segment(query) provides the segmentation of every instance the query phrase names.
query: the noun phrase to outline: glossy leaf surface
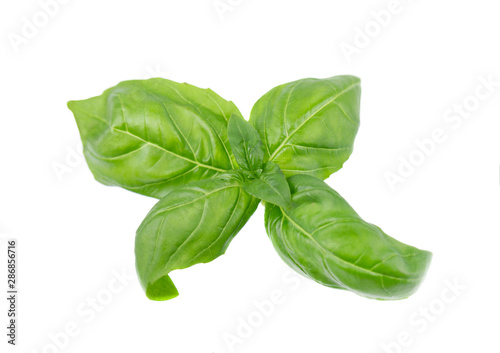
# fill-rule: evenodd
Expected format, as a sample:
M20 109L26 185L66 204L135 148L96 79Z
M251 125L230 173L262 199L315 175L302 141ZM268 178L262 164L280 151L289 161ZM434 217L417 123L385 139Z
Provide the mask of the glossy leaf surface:
M423 280L431 260L432 254L400 242L387 235L379 228L362 220L342 197L321 180L305 175L298 175L288 179L292 195L293 207L289 212L277 206L267 204L265 216L267 232L278 252L284 261L298 272L326 286L345 289L365 297L379 299L403 299L415 292Z
M352 152L354 140L359 126L359 114L361 89L359 79L352 76L336 76L325 79L308 78L281 85L272 89L257 101L251 112L250 123L255 126L261 137L266 150L267 159L276 163L287 177L297 174L305 174L324 179L341 168Z
M174 186L217 176L235 167L235 162L230 150L227 133L227 124L231 114L241 115L233 103L225 100L209 89L201 89L185 83L178 83L164 79L156 78L147 80L125 81L109 89L99 96L79 101L69 101L68 106L74 113L83 143L86 160L96 179L106 185L115 185L145 195L160 198Z
M168 274L174 270L186 268L198 263L205 263L213 260L224 253L230 242L247 221L257 208L259 200L244 192L239 181L229 178L225 180L204 180L181 187L169 193L157 203L149 213L137 231L135 248L136 258L136 266L139 278L148 298L155 300L167 300L177 296L178 292Z

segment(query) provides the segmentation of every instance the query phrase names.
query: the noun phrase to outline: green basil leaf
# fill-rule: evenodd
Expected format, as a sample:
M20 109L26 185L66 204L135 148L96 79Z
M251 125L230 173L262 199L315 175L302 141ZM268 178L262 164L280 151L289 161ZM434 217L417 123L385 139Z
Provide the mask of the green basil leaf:
M431 260L432 254L400 242L387 235L379 228L362 220L344 199L321 180L305 175L298 175L288 179L292 195L293 207L290 211L267 203L265 216L267 232L279 254L285 262L300 273L328 287L343 288L365 297L377 299L403 299L415 292L423 280Z
M251 112L250 122L259 132L266 150L267 159L276 163L287 177L297 174L305 174L324 179L341 168L352 152L354 140L359 127L360 87L360 80L352 76L338 76L325 79L308 78L281 85L274 88L257 101Z
M239 115L233 114L230 119L228 125L228 132L230 145L233 153L238 164L243 170L254 171L262 168L265 153L263 145L258 132L257 132L253 126Z
M291 198L289 186L284 175L276 164L268 161L264 166L264 169L257 179L249 180L243 184L243 189L248 193L262 200L279 206L285 208L289 208L291 205Z
M231 102L225 100L209 89L201 89L185 83L178 83L164 79L156 78L147 80L125 81L105 91L102 95L81 101L69 101L68 106L75 116L83 143L86 160L96 179L106 185L120 186L126 189L145 195L160 198L173 186L217 176L235 167L235 160L231 153L227 135L227 124L231 114L240 114L236 106Z
M239 182L235 178L217 179L199 181L176 189L168 194L157 203L149 213L137 231L135 248L136 260L136 266L139 278L148 298L155 300L167 300L178 296L177 289L168 275L171 271L186 268L198 263L208 263L224 253L230 242L247 221L257 208L259 201L243 191Z

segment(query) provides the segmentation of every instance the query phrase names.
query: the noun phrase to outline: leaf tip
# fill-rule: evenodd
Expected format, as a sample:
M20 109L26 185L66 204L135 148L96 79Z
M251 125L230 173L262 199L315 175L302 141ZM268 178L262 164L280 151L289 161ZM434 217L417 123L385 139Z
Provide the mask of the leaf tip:
M74 109L76 102L77 104L77 101L71 100L67 102L67 106L69 110L73 111L73 107Z
M178 296L179 293L173 282L169 276L166 275L153 282L148 284L146 290L146 295L150 300L159 301L164 301L172 299Z

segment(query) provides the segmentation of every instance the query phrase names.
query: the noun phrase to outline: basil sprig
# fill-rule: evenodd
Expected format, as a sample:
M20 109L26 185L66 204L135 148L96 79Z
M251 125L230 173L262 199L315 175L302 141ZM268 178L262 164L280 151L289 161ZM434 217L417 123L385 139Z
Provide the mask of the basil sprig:
M67 103L76 119L83 143L85 156L90 169L98 181L159 199L137 230L135 249L138 276L148 298L155 300L166 300L177 297L178 293L169 272L214 260L225 252L231 241L256 210L260 201L266 205L265 222L268 235L281 258L297 272L328 287L346 289L365 297L379 299L400 299L410 296L421 284L431 260L431 253L401 243L390 237L377 227L362 220L343 198L321 180L340 169L351 154L359 123L360 80L352 76L338 76L325 79L305 79L278 86L264 95L253 107L249 123L244 119L236 106L210 90L158 78L123 82L96 97Z

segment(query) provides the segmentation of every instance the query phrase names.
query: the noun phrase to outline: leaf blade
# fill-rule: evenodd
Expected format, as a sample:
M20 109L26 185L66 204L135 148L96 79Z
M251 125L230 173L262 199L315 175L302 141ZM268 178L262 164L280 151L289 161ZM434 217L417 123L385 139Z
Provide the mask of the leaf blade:
M258 130L266 149L266 154L270 161L277 163L287 177L297 174L305 174L324 179L341 168L352 152L354 141L359 125L360 80L352 76L337 76L325 79L303 79L278 86L272 89L258 100L252 109L250 122Z
M337 193L320 180L309 176L297 175L289 179L294 207L290 210L284 210L275 206L266 206L266 228L275 248L285 262L297 271L318 282L329 287L346 289L362 296L375 299L393 300L406 298L417 290L424 278L432 257L431 253L402 243L388 236L379 228L362 220L347 202Z
M118 186L148 196L161 198L174 186L211 177L216 177L235 167L235 160L231 153L227 133L227 123L230 115L240 113L234 104L221 98L212 91L163 79L151 79L147 80L125 81L105 91L102 95L79 101L69 101L68 106L75 116L84 147L84 153L89 167L97 180L106 185Z
M242 169L249 171L254 171L262 168L265 153L263 145L259 134L252 125L240 116L233 114L230 119L228 125L228 135L231 148L237 162Z
M179 188L171 192L159 201L148 214L137 231L135 252L136 256L136 266L139 278L148 298L155 300L168 300L178 295L178 291L169 276L170 271L186 268L195 264L210 262L225 252L230 242L258 207L258 200L243 191L240 184L237 180L229 178L225 180L219 179L212 179L200 181ZM228 205L227 209L220 206Z

